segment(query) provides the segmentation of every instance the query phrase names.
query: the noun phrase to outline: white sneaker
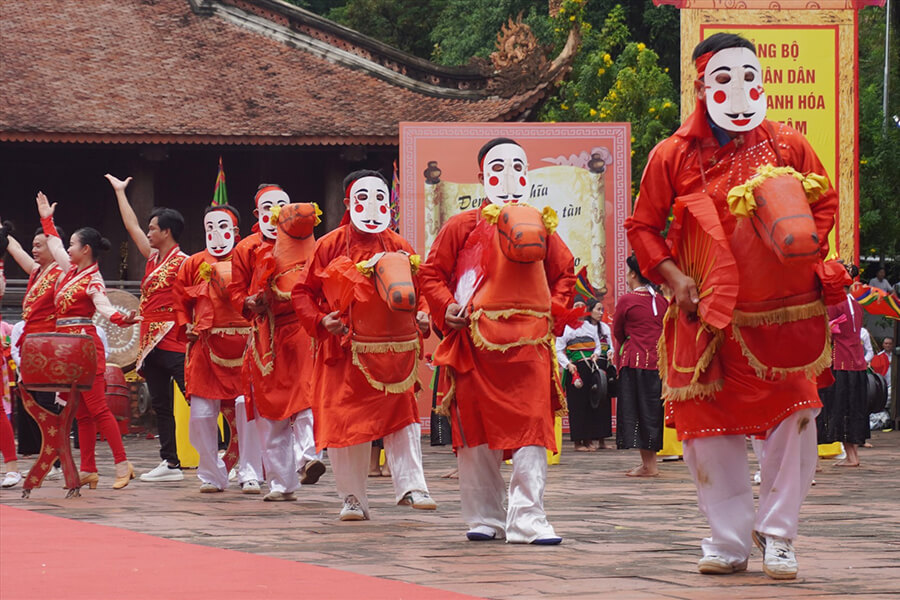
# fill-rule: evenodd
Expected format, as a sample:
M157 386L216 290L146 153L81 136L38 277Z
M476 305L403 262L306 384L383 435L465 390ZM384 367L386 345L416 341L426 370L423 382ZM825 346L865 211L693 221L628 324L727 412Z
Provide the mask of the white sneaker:
M748 564L747 560L737 563L733 563L720 556L712 554L706 554L698 562L698 569L700 573L707 574L729 574L737 572L746 571Z
M250 480L241 484L241 492L244 494L261 494L261 486L257 480Z
M263 500L267 502L273 502L292 501L297 500L293 492L271 491L263 497Z
M436 503L427 492L417 490L413 490L405 494L402 499L397 503L400 505L411 505L413 509L428 510L434 510L438 507Z
M59 467L53 466L46 476L45 479L49 481L57 480L61 479L63 475L63 470Z
M169 482L180 481L184 479L183 473L180 467L170 467L167 461L163 460L159 465L150 471L142 474L139 480L146 482Z
M238 478L238 472L237 467L233 467L229 472L228 477L228 481L231 482L236 482Z
M216 493L224 491L214 484L209 482L203 482L200 488L200 493Z
M343 506L340 513L340 521L359 521L368 519L358 499L353 495L349 495L344 498Z
M772 536L767 536L754 530L753 540L763 553L763 570L771 578L780 580L795 579L798 571L798 565L791 540Z
M761 483L761 473L758 469L754 474L752 478L752 483L755 485L760 485Z
M5 477L0 485L0 487L5 488L11 488L17 485L22 481L23 477L19 472L15 471L8 471ZM1 416L0 418L5 418L5 416Z

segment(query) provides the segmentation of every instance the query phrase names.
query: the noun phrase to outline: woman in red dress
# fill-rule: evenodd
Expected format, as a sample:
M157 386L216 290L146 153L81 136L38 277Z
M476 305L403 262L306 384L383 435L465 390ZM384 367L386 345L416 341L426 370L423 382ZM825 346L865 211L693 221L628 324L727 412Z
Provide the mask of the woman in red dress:
M37 205L47 242L54 259L64 272L58 281L55 294L56 314L56 331L60 333L80 333L90 335L94 341L97 357L96 375L91 390L83 393L76 415L78 425L81 459L81 484L96 488L99 480L95 459L96 434L98 429L106 438L114 457L116 478L112 488L117 489L125 487L134 476L134 470L127 458L119 429L106 401L105 386L105 350L91 319L96 311L118 325L124 325L124 317L114 309L106 295L104 283L97 262L98 253L110 249L110 242L93 228L85 227L78 230L71 236L67 252L52 222L56 204L50 205L46 196L40 191L37 197Z

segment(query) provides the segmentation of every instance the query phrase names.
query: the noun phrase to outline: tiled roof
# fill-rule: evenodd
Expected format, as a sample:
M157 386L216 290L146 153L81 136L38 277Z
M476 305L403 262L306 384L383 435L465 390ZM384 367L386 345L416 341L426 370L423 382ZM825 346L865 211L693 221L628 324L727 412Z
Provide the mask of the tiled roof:
M188 0L2 0L0 28L0 141L140 142L238 144L397 144L399 121L480 121L511 120L543 97L547 82L515 97L438 97L372 74L371 70L343 61L225 18L220 10L205 15L194 12Z

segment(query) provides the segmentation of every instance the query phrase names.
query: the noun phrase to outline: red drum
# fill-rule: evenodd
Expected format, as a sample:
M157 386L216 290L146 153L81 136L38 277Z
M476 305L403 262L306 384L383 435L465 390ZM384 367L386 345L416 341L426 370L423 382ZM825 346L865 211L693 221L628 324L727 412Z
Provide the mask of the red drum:
M21 374L24 385L27 389L34 391L69 392L73 384L78 390L87 391L91 389L96 375L97 357L93 338L89 335L83 334L55 333L31 333L26 336L22 349Z
M117 422L122 436L129 433L131 413L131 407L130 388L121 368L115 365L107 364L105 372L106 390L106 397L107 403Z

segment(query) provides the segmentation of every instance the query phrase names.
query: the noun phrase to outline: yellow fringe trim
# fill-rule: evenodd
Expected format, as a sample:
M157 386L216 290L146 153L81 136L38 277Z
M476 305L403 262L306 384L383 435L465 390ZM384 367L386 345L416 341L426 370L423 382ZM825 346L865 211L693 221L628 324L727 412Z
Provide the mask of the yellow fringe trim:
M827 314L827 310L821 298L808 303L794 306L788 306L761 312L747 312L736 309L733 311L732 322L734 326L743 327L752 327L764 325L784 324Z
M727 201L731 213L738 217L749 217L756 211L757 205L754 193L755 189L769 179L783 175L789 175L800 181L810 203L815 203L828 188L828 182L827 177L812 173L805 176L788 166L776 167L770 164L759 166L755 174L746 183L734 187L728 192Z
M545 206L542 211L542 221L547 231L548 235L552 235L558 226L559 220L557 213L551 206Z
M551 359L551 376L552 384L556 389L559 398L561 402L561 407L554 412L555 416L562 417L568 414L567 398L562 387L561 381L559 373L560 369L557 356L555 350L555 342L552 347L549 347Z
M213 327L208 331L211 335L215 334L222 335L248 335L251 331L251 327Z
M281 205L276 205L271 208L270 224L274 227L278 225L279 218L282 207Z
M441 368L447 369L447 373L450 383L450 387L444 395L439 390L438 395L442 396L441 404L434 409L435 413L449 418L451 416L450 412L450 408L452 401L455 397L456 389L456 379L455 372L451 366L442 366ZM435 383L439 386L439 381Z
M213 363L226 368L234 368L242 366L243 362L243 356L235 359L227 359L214 354L210 348L208 352L210 358Z
M669 387L666 383L668 371L668 361L665 332L665 326L657 343L658 359L658 369L663 385L663 400L682 401L698 397L712 397L714 393L721 390L723 385L723 380L718 380L708 383L699 383L699 377L707 369L724 342L724 332L708 325L701 323L702 327L714 332L714 336L693 368L688 368L672 365L676 371L684 373L693 373L690 383L686 386L675 388ZM663 321L677 319L679 311L677 304L672 303L667 311Z
M302 271L305 267L305 260L304 262L296 264L279 274L273 276L269 287L279 301L291 301L291 291L284 292L278 287L277 283L280 278L296 271Z
M372 388L387 393L402 393L408 391L414 384L417 378L418 355L420 346L419 339L400 342L363 342L351 341L352 362L362 373ZM374 379L365 367L361 364L358 355L362 353L411 352L415 352L412 370L406 378L400 382L386 383Z
M789 374L803 371L809 379L816 377L827 368L831 366L832 360L832 349L830 328L826 314L822 316L827 337L822 350L818 358L808 364L795 367L772 367L765 364L754 355L747 345L741 334L739 325L733 320L732 327L732 335L739 345L743 355L754 370L757 377L761 379L779 377L783 377Z
M531 345L539 345L553 339L551 323L551 315L549 311L538 311L527 309L508 309L497 311L489 311L482 309L478 309L470 317L470 332L474 345L479 348L494 351L504 352L510 348ZM486 340L481 334L478 323L481 316L493 321L519 314L541 318L547 318L548 333L539 338L533 338L523 337L516 341L505 344L495 344Z
M271 374L274 368L275 354L274 347L268 350L264 355L266 358L271 357L270 362L266 365L262 365L262 358L259 353L256 342L256 333L258 330L258 320L254 319L252 326L252 332L248 339L248 344L250 347L251 355L257 367L263 376ZM266 319L269 326L270 340L274 340L275 327L274 324L274 316L270 309L267 309L266 315Z

